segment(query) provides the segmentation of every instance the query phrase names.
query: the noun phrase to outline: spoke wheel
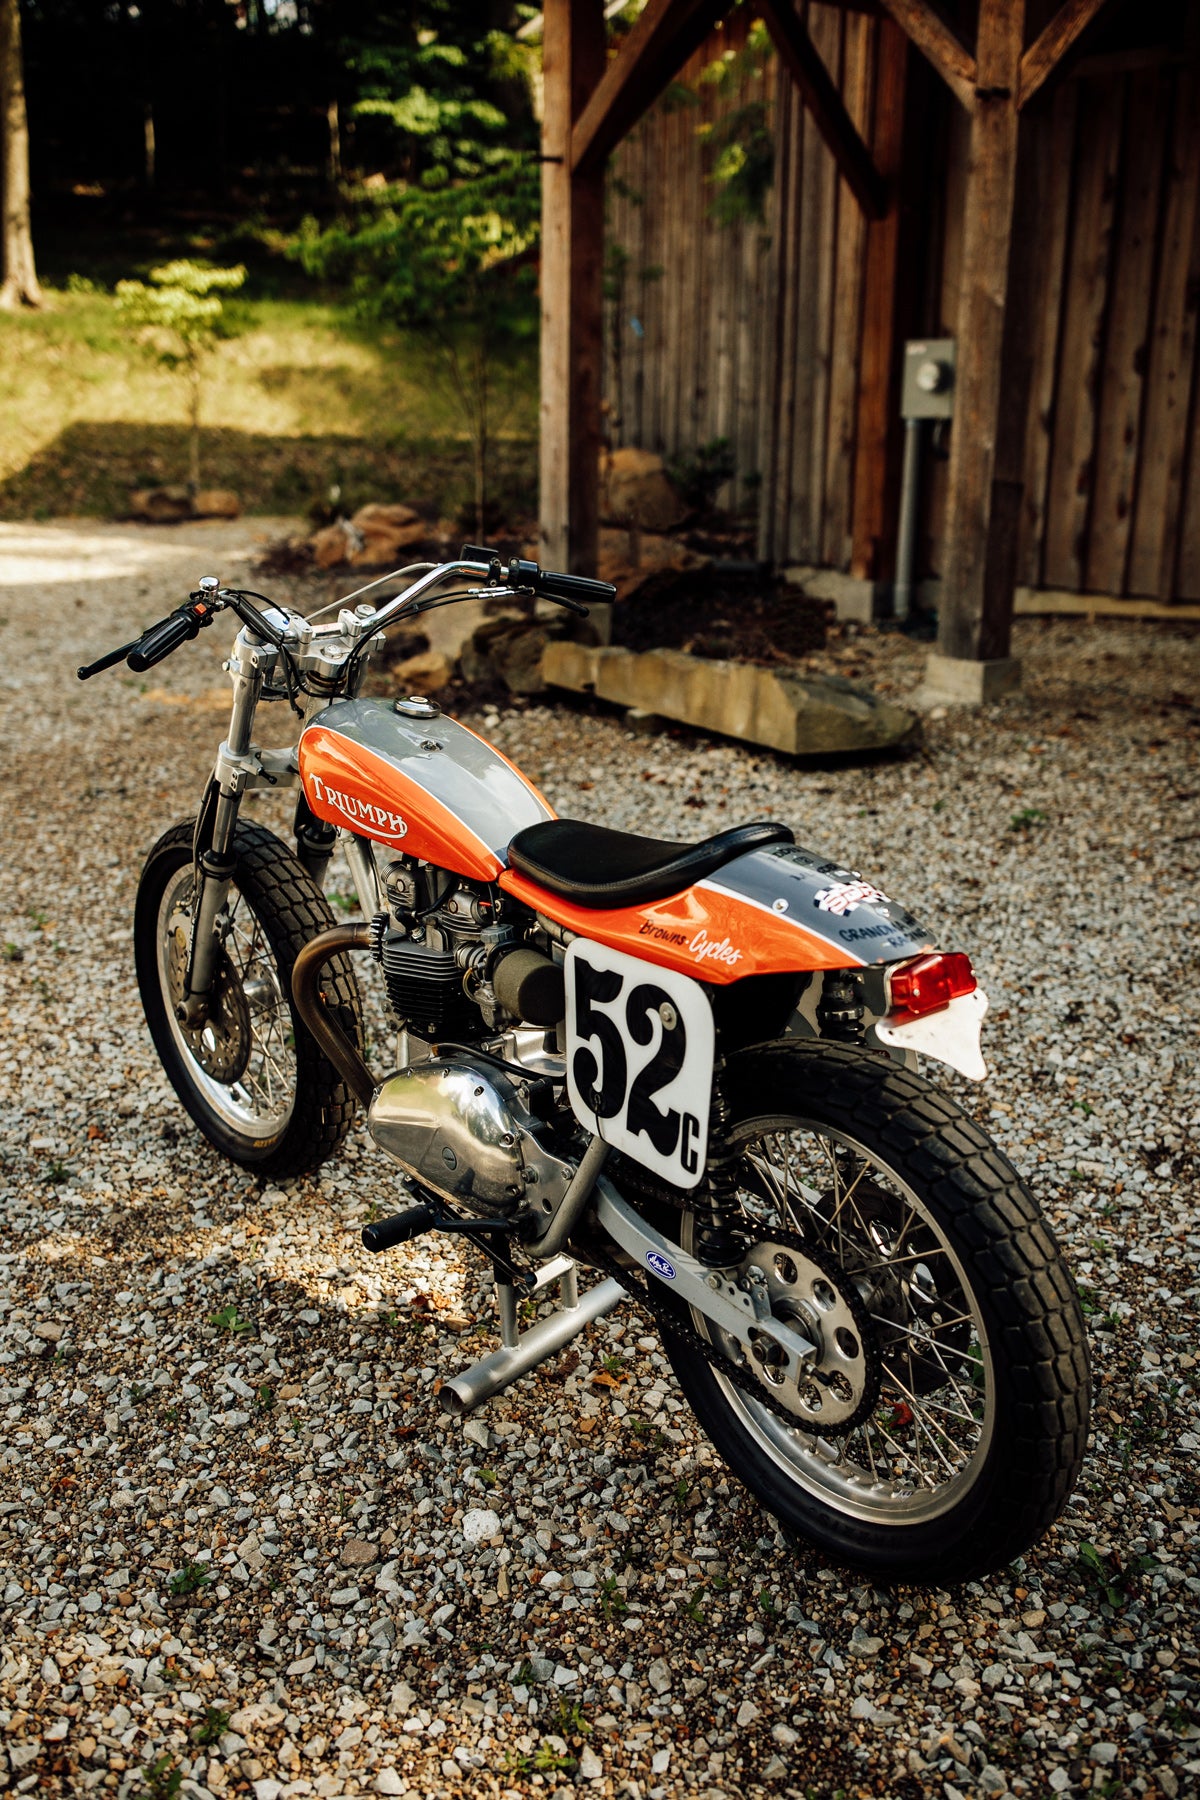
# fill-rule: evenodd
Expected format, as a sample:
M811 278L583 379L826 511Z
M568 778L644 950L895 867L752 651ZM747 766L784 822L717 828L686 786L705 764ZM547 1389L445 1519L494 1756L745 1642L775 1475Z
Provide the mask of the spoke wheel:
M677 1374L699 1416L732 1467L785 1524L843 1560L894 1578L955 1580L1010 1561L1052 1522L1066 1502L1082 1458L1089 1399L1083 1323L1071 1280L1033 1198L995 1147L949 1098L918 1076L876 1057L837 1046L786 1045L743 1053L726 1067L746 1255L741 1274L756 1279L775 1316L790 1320L821 1348L808 1403L781 1408L777 1378L692 1310L687 1323L742 1366L738 1382L667 1339ZM841 1330L845 1363L836 1373L829 1347ZM763 1386L762 1402L744 1388L747 1371ZM695 1216L683 1215L684 1247L694 1240Z
M326 901L288 848L260 825L239 825L234 842L235 874L216 926L219 947L206 1019L194 1029L180 1019L195 900L190 824L169 831L150 854L139 887L134 931L139 987L152 1038L177 1095L207 1138L228 1158L267 1173L290 1174L317 1167L342 1140L353 1116L353 1099L297 1018L291 1000L291 968L301 947L334 920ZM345 956L331 960L322 986L328 1002L338 1007L343 1024L361 1041L361 1014L353 969Z

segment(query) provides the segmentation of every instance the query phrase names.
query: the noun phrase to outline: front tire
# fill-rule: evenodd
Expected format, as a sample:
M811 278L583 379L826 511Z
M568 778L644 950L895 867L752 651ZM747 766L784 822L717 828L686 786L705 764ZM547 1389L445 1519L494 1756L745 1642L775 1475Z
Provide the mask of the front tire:
M291 996L292 966L301 948L335 921L327 901L290 850L262 825L240 822L233 840L234 876L218 925L222 940L208 1021L201 1031L188 1031L176 1017L193 903L192 824L181 824L168 831L151 850L138 885L134 930L137 979L147 1023L160 1060L182 1104L208 1141L228 1159L263 1175L292 1176L316 1169L341 1145L353 1119L354 1099L297 1016ZM331 958L322 977L322 991L344 1027L361 1046L361 1005L353 968L345 954Z
M828 1314L852 1348L861 1329L866 1352L844 1367L862 1374L862 1404L854 1409L846 1382L843 1427L830 1389L810 1385L812 1411L793 1424L701 1358L668 1324L664 1341L678 1379L701 1424L733 1471L787 1529L873 1578L947 1585L1007 1564L1045 1533L1066 1505L1083 1461L1090 1397L1084 1325L1073 1282L1034 1197L1001 1153L955 1102L920 1076L856 1048L790 1043L760 1047L732 1058L723 1076L745 1236L760 1243L758 1263L770 1271L772 1310L819 1334L820 1316L811 1294L844 1292ZM680 1319L727 1355L741 1352L694 1310ZM762 1368L743 1362L758 1392L767 1392ZM694 1214L683 1219L684 1247L695 1240ZM812 1264L797 1252L800 1241L814 1248ZM831 1423L817 1424L823 1397ZM782 1243L770 1250L773 1225Z

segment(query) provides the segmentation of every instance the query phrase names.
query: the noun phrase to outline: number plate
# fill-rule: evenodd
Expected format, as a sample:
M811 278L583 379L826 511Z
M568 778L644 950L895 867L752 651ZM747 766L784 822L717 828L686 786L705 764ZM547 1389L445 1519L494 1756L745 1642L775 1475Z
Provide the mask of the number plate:
M701 986L684 975L578 938L570 944L565 961L568 1093L576 1117L591 1131L667 1181L685 1190L694 1187L703 1175L714 1058L714 1029L710 1001Z

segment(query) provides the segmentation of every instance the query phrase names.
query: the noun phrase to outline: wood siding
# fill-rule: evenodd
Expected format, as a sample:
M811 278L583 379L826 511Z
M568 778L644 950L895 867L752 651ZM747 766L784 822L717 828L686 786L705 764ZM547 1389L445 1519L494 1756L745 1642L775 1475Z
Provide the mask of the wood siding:
M774 56L733 85L700 80L706 65L743 47L748 27L739 13L710 39L680 75L694 101L668 93L614 155L608 186L609 295L605 339L608 437L676 457L723 436L733 447L737 474L721 500L757 512L760 555L775 561L849 567L866 231L858 208ZM1200 408L1196 333L1200 278L1200 75L1187 65L1167 64L1065 80L1032 103L1030 121L1051 170L1037 222L1037 303L1018 579L1028 586L1169 600L1200 600ZM956 321L966 140L965 115L943 92L920 127L946 150L933 160L925 325L931 334L953 335ZM768 105L775 142L775 174L763 221L721 226L712 220L711 156L697 130L754 99ZM870 131L879 26L871 16L798 0L798 8L864 137ZM928 458L922 511L925 572L941 571L945 465Z

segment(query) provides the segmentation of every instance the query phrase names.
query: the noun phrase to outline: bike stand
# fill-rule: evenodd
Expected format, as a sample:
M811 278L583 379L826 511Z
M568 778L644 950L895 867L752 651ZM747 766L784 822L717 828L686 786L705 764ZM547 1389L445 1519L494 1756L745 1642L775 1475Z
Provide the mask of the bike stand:
M569 1256L554 1257L539 1269L531 1294L559 1281L559 1309L522 1332L518 1331L517 1296L512 1282L501 1279L497 1270L496 1290L500 1324L501 1347L441 1386L439 1397L442 1410L457 1416L468 1413L561 1349L592 1322L610 1312L626 1294L620 1283L610 1276L579 1297L576 1264Z

